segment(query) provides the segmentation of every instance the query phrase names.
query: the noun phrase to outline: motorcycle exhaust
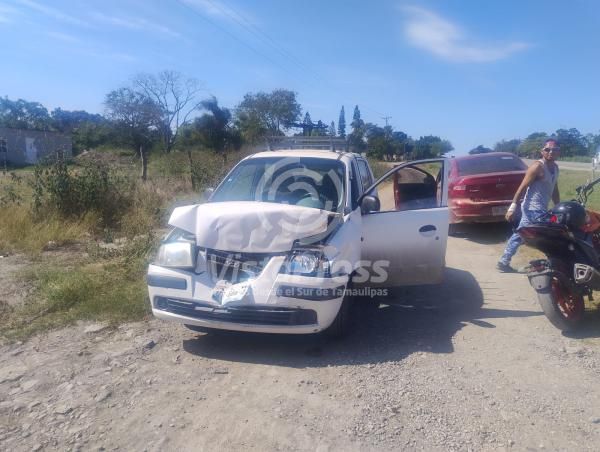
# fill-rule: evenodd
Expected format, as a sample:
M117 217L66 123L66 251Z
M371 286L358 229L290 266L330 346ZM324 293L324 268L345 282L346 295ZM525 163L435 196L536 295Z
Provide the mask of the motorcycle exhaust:
M594 268L586 264L576 263L574 266L574 279L577 284L584 284L590 286L594 290L600 290L600 273Z

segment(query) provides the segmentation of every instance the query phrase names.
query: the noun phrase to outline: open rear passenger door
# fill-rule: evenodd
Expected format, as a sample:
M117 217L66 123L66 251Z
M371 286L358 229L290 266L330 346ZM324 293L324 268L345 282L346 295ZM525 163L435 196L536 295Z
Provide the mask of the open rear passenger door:
M449 163L446 159L440 158L403 163L392 169L372 185L366 189L360 200L362 213L362 240L361 259L366 262L365 268L370 268L371 278L364 284L373 287L388 287L410 285L435 284L441 282L444 270L449 218L447 203L447 186ZM381 268L387 269L387 276L382 275ZM379 269L374 273L373 268Z

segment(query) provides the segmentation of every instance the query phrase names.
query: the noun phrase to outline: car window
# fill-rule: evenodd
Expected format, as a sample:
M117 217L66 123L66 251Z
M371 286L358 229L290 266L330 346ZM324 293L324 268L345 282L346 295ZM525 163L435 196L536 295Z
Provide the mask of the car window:
M502 155L485 155L456 161L459 176L465 176L490 173L516 171L528 170L526 165L518 156Z
M212 195L211 202L237 201L256 201L288 204L321 209L338 212L343 211L344 205L345 183L345 165L338 160L302 157L266 157L244 160L234 168Z
M362 185L363 191L367 189L373 182L372 178L366 163L364 160L357 160L358 164L358 167Z
M253 187L260 176L255 165L240 165L233 172L229 174L224 184L223 190L219 190L213 197L216 195L222 198L226 196L233 199L249 201L252 200L252 190L248 187Z
M380 212L427 209L441 206L442 200L441 192L442 188L440 181L436 176L442 172L443 162L422 163L417 163L404 167L389 175L384 179L380 181L376 188L378 192L377 196L380 202ZM369 193L373 194L375 188Z

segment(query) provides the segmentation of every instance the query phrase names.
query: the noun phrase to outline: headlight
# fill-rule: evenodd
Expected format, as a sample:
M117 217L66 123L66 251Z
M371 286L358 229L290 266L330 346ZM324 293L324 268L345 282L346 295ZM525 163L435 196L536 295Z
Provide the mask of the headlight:
M184 242L174 242L172 243L168 243L160 246L156 260L157 265L166 267L189 268L194 268L193 255L193 244Z
M330 267L328 261L320 250L296 250L287 258L282 269L283 273L306 276L318 276L322 277L329 276Z
M310 274L316 272L318 268L320 260L319 256L314 254L304 252L306 253L296 254L292 256L289 262L289 272L293 274Z
M195 244L192 236L184 231L176 229L169 234L159 249L155 262L156 265L175 268L194 268L195 264L194 260L195 248Z

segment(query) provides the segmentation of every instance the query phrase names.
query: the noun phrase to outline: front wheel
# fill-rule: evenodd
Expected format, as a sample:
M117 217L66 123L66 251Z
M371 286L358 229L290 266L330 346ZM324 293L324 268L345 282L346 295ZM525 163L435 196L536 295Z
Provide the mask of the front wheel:
M351 329L352 325L352 309L354 300L351 294L352 285L350 283L346 288L344 297L339 310L333 322L328 328L323 331L326 336L333 339L343 338L343 337L347 336Z
M555 327L564 332L571 331L577 328L581 322L583 318L585 307L582 295L573 291L566 282L560 279L556 276L553 276L549 292L545 293L538 293L538 300L544 313L548 319Z

